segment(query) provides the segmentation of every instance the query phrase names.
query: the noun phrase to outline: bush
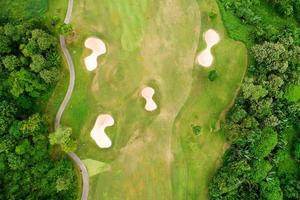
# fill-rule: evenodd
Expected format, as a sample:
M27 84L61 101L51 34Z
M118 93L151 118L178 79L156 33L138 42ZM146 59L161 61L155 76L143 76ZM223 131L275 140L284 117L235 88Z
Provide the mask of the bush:
M213 70L209 72L208 79L211 81L215 81L217 79L218 75L217 71L215 70Z

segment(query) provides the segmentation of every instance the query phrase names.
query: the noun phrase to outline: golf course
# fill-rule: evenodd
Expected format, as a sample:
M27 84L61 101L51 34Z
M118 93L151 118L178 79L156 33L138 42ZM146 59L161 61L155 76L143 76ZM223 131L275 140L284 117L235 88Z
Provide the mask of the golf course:
M72 127L74 135L78 141L78 148L76 153L84 163L89 173L89 200L150 199L208 199L208 184L220 164L224 152L229 147L219 126L234 101L247 68L247 49L242 43L229 38L224 27L217 3L209 0L142 0L138 1L100 0L74 0L71 23L75 32L65 40L74 63L76 76L74 91L62 117L61 125ZM57 109L65 94L69 76L66 63L65 78L60 81L48 103L48 112ZM48 13L63 17L67 9L67 1L52 1ZM201 66L197 61L197 56L203 51L209 51L211 57L209 66ZM209 29L218 37L218 41L212 45L206 44L206 33ZM209 79L209 74L213 71L217 72L217 78L213 81ZM92 44L99 44L98 48Z
M0 0L0 200L300 200L300 0Z

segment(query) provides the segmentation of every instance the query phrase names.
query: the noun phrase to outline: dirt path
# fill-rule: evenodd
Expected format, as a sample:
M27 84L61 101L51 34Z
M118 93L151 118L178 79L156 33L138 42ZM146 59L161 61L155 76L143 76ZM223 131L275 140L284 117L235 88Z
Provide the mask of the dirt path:
M73 62L70 54L66 46L65 40L64 36L60 35L60 45L68 65L69 71L70 76L68 89L64 99L60 106L55 119L55 129L57 129L60 125L62 115L72 95L75 83L75 71ZM72 152L71 151L68 155L76 164L79 168L82 176L83 187L82 190L82 195L81 199L83 200L87 200L88 198L89 184L89 176L86 168L84 164L76 154ZM70 21L72 14L73 4L73 0L69 0L67 13L65 18L64 23L68 24Z

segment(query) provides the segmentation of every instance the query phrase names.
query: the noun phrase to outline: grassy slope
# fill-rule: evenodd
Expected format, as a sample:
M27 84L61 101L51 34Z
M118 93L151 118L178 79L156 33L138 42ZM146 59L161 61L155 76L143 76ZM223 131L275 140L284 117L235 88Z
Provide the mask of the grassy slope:
M213 50L215 56L215 63L211 68L207 69L196 66L193 73L194 78L192 91L189 98L177 119L175 124L174 131L176 139L173 143L173 148L175 152L175 162L173 168L173 183L174 199L207 199L207 186L210 179L219 165L223 153L228 146L222 133L218 129L219 120L223 115L224 110L230 106L235 96L246 69L247 63L247 51L245 47L242 43L233 41L226 34L216 2L212 1L199 0L198 2L201 13L202 23L201 34L209 28L213 28L221 34L222 41ZM208 81L208 72L215 68L219 74L219 78L213 82ZM202 126L202 132L200 136L193 136L191 125L195 124ZM210 19L207 15L212 11L219 13L216 19ZM202 37L199 44L199 51L204 48L204 42Z

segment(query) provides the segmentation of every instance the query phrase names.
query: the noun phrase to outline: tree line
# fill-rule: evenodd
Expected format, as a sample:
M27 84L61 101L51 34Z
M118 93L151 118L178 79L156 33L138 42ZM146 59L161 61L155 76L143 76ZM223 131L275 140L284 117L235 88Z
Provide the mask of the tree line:
M43 117L43 113L39 103L45 101L53 89L60 76L61 57L58 48L58 39L38 20L33 20L18 22L13 22L5 20L1 20L0 27L0 199L75 199L77 196L77 181L74 168L71 160L56 146L50 145L49 140L53 144L60 144L63 150L67 151L71 151L75 149L75 144L70 135L70 129L61 129L57 132L49 135L51 129Z
M299 74L300 70L300 31L299 26L293 25L279 26L269 25L267 19L256 12L256 8L262 4L264 0L219 0L219 5L225 8L225 12L230 12L246 26L251 26L254 31L248 36L254 38L254 43L249 46L251 59L247 74L241 86L240 92L222 127L227 133L228 140L233 144L226 152L223 159L223 164L212 179L209 185L209 195L212 200L252 200L256 199L273 200L295 200L300 199L300 174L291 172L279 173L279 165L286 155L282 152L289 152L293 160L297 163L300 170L300 162L299 158L300 146L299 138L300 112L299 102L290 102L284 95L291 86L300 84ZM299 0L278 1L274 0L265 1L270 4L282 18L287 16L297 18ZM296 138L291 144L288 138L288 128L292 128L298 131Z

